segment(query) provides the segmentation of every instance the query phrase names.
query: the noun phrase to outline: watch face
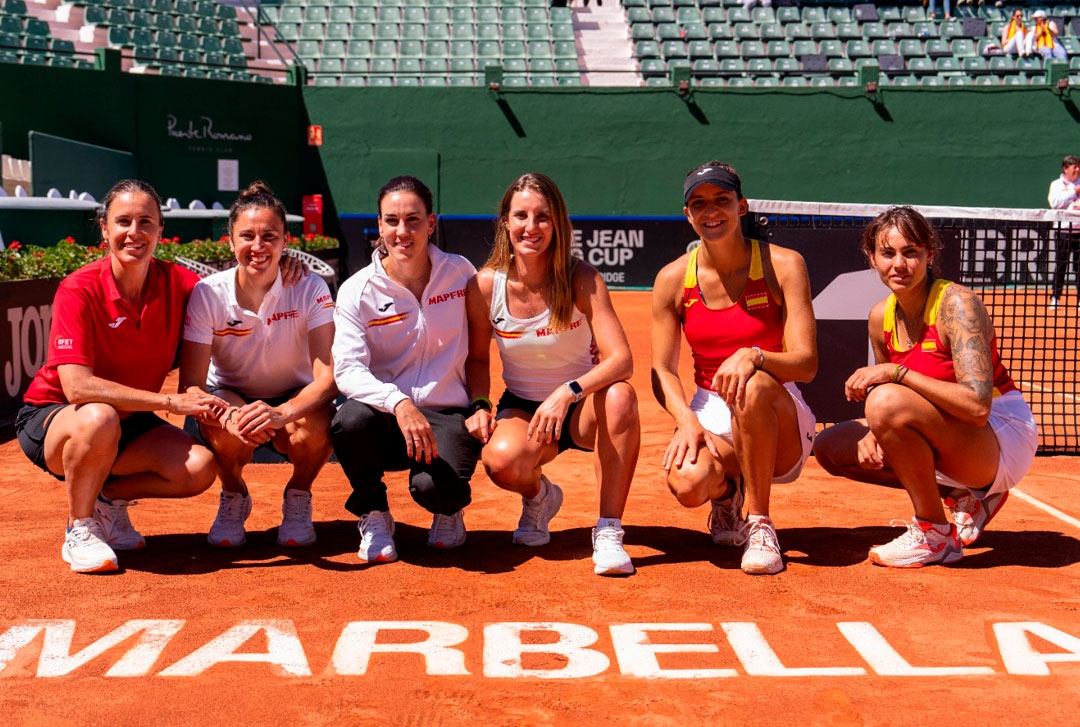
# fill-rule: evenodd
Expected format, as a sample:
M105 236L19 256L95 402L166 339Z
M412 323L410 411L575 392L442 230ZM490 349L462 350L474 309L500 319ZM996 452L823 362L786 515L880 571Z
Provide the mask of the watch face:
M573 394L576 400L580 400L583 396L583 391L581 387L577 382L572 380L566 384Z

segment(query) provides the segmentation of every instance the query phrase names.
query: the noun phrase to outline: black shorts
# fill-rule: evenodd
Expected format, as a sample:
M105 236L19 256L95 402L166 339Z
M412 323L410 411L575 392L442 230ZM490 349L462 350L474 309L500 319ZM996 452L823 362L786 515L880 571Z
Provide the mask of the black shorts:
M525 399L507 390L500 399L496 410L513 409L524 411L531 417L538 409L543 402ZM574 441L571 433L571 429L568 425L581 401L570 403L558 442L558 452L562 452L568 449L574 449L587 452L594 451L590 448L584 447Z
M44 443L48 429L56 413L71 404L48 404L40 406L26 403L18 412L15 427L17 438L23 451L33 464L62 481L64 477L49 470L45 462ZM120 421L121 432L117 452L117 456L144 434L168 423L152 412L135 412ZM110 476L106 481L114 478Z

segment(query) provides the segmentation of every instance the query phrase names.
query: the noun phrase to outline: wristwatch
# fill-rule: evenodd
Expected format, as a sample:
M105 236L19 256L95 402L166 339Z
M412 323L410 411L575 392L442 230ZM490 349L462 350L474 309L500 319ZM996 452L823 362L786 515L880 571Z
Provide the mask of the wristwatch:
M576 380L571 380L565 383L573 395L575 402L580 402L584 397L583 389Z

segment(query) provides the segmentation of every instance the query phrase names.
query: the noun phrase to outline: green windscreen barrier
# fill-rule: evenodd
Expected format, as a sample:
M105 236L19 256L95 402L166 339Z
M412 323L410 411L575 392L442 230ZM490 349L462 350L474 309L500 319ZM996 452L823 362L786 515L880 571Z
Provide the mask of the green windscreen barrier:
M33 131L29 131L30 160L32 165L32 195L43 196L52 188L57 188L65 197L71 189L79 193L88 192L99 201L118 179L137 177L135 154Z

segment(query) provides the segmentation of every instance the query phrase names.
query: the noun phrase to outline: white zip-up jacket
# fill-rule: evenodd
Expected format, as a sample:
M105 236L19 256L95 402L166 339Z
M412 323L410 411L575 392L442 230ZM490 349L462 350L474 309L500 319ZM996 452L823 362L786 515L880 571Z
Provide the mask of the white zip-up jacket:
M467 407L469 400L463 372L468 350L467 320L465 300L466 285L476 270L466 258L429 246L429 258L432 264L431 275L421 303L408 290L388 278L377 251L370 265L357 272L340 287L334 317L336 328L332 351L336 381L341 394L385 412L390 412L406 397L419 407L439 410L452 407Z

